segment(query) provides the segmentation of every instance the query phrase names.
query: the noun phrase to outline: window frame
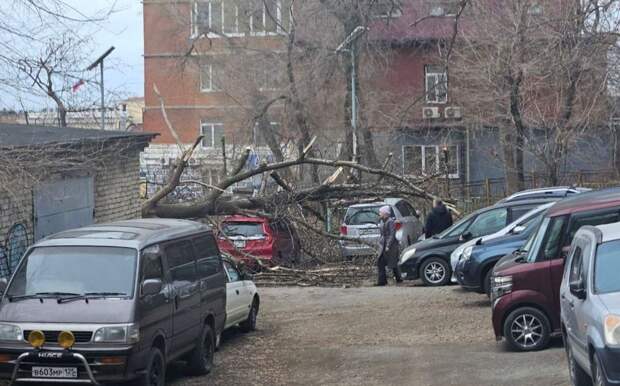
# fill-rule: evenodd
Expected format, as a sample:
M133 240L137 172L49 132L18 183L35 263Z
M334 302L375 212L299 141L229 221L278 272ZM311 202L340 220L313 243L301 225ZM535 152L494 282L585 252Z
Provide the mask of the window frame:
M192 252L192 257L191 262L193 266L193 277L191 280L187 280L191 283L195 282L198 278L198 270L196 258L196 252L193 243L190 238L186 237L180 239L170 240L162 244L163 253L166 257L167 270L170 276L170 280L173 284L176 282L181 282L184 280L179 280L175 276L175 268L185 266L189 266L190 262L185 263L180 265L175 265L173 266L170 258L169 249L176 244L188 243Z
M200 64L200 93L210 93L214 92L219 91L213 80L213 63L209 63L205 64ZM204 72L205 67L208 67L208 80L209 86L204 88L205 80L205 70Z
M444 65L442 72L430 71L431 67L438 67L441 65L429 64L424 65L424 85L425 97L426 103L431 104L439 104L444 105L448 103L449 85L449 79L447 69ZM440 77L445 77L445 94L444 98L440 98L437 90L440 83ZM429 78L434 78L432 90L433 91L429 90ZM430 98L431 94L435 96L434 100Z
M435 162L440 169L442 165L441 155L443 146L437 145L422 145L414 144L412 145L402 145L401 150L401 154L403 175L418 177L424 177L432 174L427 172L426 159L426 152L428 148L435 152ZM405 170L408 163L405 156L406 154L405 148L419 148L415 151L419 151L421 162L421 175L408 173ZM456 161L456 173L448 173L448 179L460 179L461 169L460 150L461 146L458 144L451 144L447 147L456 147L455 159ZM445 178L445 173L439 169L437 172L439 178Z
M200 125L200 134L204 136L201 142L201 147L205 149L212 149L217 148L218 144L215 143L215 130L217 126L221 127L222 135L223 137L225 133L224 123L220 122L216 122L208 121L201 120ZM210 133L211 145L205 145L206 141L205 128L210 126Z

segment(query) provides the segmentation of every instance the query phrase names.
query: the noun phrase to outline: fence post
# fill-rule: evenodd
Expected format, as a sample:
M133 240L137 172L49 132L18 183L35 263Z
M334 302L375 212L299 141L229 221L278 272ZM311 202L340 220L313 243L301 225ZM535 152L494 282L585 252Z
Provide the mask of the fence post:
M489 205L491 200L491 189L490 180L489 178L485 178L485 187L486 201L487 205Z
M580 170L578 173L578 186L583 186L583 171Z

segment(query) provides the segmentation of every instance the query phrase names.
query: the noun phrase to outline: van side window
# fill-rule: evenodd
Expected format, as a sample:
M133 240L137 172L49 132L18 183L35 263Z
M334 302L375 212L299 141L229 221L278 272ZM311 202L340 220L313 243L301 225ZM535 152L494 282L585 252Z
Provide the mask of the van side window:
M618 208L614 208L613 211L609 211L579 215L574 216L573 220L571 223L569 233L569 239L567 240L567 244L571 242L576 233L582 226L589 225L593 226L612 223L620 221L620 211Z
M173 281L191 281L195 280L195 264L193 247L190 241L186 240L170 243L165 249Z
M221 259L215 238L210 234L206 234L193 238L194 246L196 250L198 270L198 274L200 278L211 276L221 271L222 264Z
M143 257L142 280L153 279L163 279L163 268L160 254L151 252L148 249L143 252Z

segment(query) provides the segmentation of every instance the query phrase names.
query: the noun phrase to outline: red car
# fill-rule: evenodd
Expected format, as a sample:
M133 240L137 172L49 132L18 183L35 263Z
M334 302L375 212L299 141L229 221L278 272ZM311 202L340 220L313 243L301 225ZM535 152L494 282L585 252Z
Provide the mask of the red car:
M258 265L256 258L269 267L281 264L288 264L297 262L300 255L300 241L294 227L284 220L270 220L262 217L228 216L221 222L221 233L218 238L219 249L243 261L249 266L254 268Z

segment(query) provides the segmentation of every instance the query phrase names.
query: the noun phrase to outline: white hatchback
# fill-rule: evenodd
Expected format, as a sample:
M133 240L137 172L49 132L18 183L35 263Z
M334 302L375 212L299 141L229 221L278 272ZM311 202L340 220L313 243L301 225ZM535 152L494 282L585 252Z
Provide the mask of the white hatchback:
M260 304L260 299L255 284L246 274L239 270L235 263L231 260L225 258L223 262L228 279L226 286L226 314L225 329L239 325L242 331L249 332L256 329L256 322Z

